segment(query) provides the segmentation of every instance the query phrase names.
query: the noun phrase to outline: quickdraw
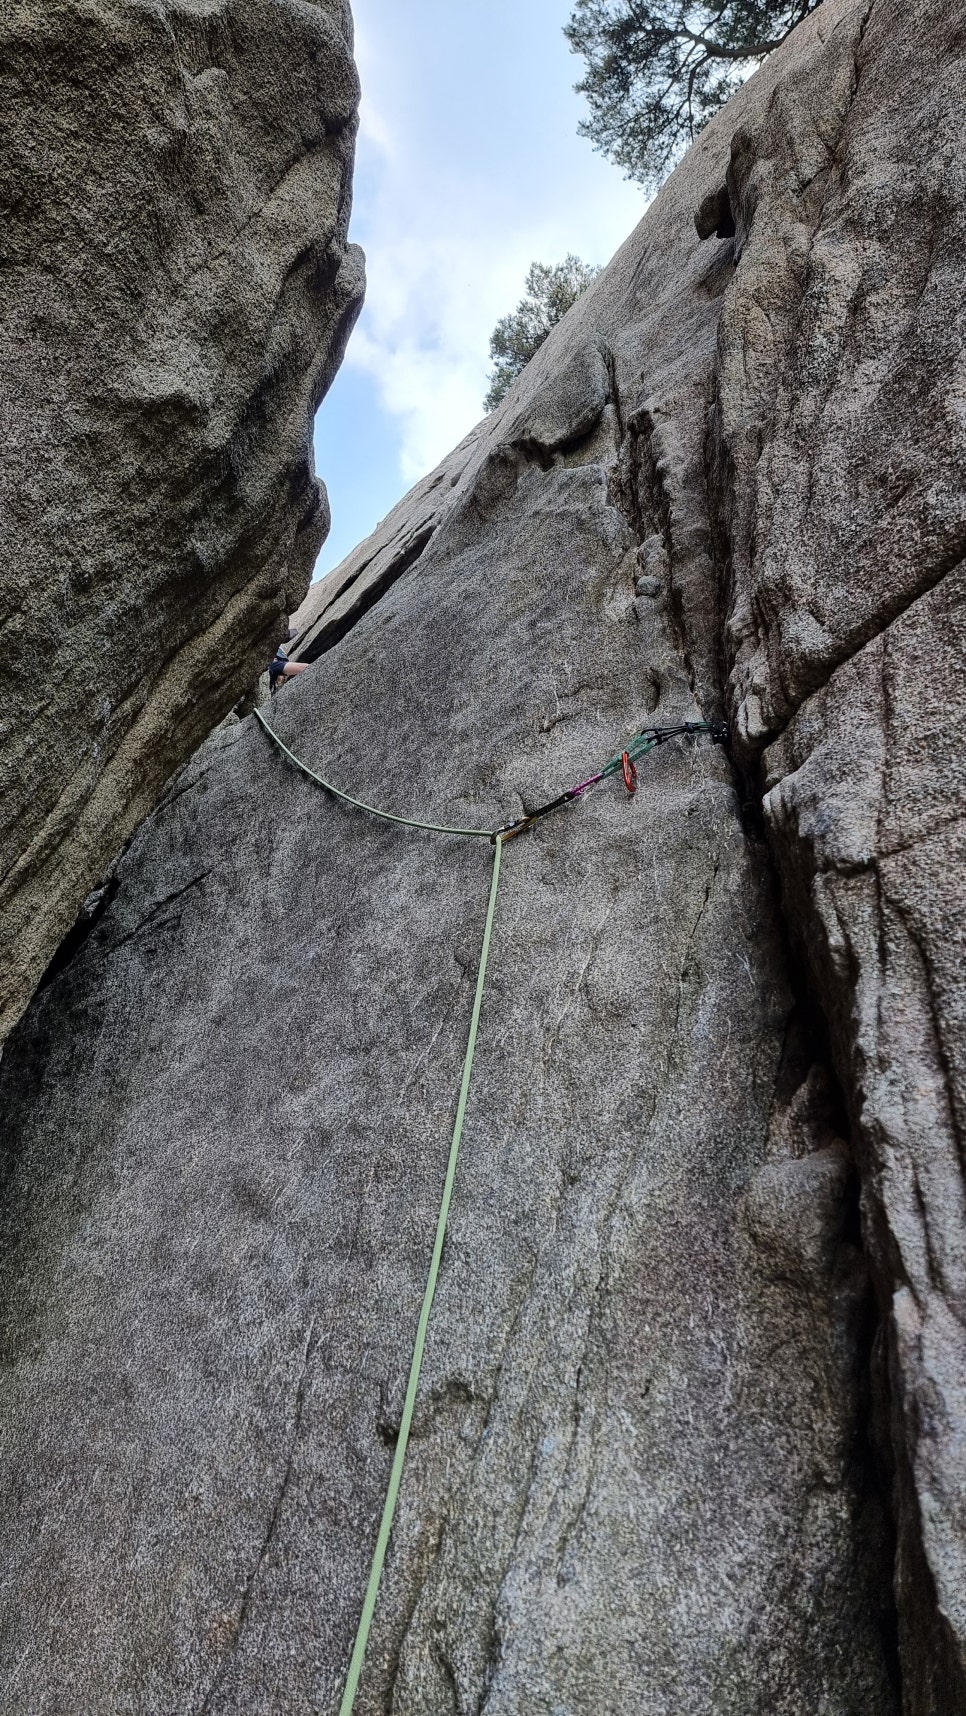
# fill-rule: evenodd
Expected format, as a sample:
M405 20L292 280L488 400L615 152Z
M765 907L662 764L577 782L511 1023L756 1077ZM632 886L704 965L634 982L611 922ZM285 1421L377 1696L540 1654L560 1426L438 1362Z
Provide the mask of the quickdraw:
M581 797L590 789L620 770L629 794L636 793L637 779L636 763L662 744L676 737L707 735L713 743L726 745L730 731L724 721L686 722L673 726L643 728L625 749L617 753L595 774L514 822L495 831L491 838L505 841L515 838L542 817Z
M348 794L312 770L287 747L259 710L253 711L257 722L288 760L317 785L355 809L393 823L441 835L488 838L494 847L490 892L461 1084L430 1266L417 1328L401 1421L361 1613L338 1714L352 1716L354 1709L399 1494L430 1316L439 1273L469 1091L495 911L503 845L551 811L581 797L586 791L620 770L629 794L636 792L638 761L673 737L706 734L716 743L726 744L729 730L723 722L686 722L673 727L644 728L597 773L516 822L494 831L424 822L382 810Z

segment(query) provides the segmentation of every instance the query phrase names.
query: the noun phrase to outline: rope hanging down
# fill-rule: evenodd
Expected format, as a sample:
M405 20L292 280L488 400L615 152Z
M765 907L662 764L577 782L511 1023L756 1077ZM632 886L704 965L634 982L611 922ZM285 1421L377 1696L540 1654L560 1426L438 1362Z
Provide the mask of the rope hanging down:
M366 1651L399 1494L418 1387L430 1315L438 1279L470 1085L499 883L503 845L544 815L579 798L589 789L620 771L630 794L636 790L636 763L663 742L677 736L708 734L715 743L726 743L728 730L722 722L684 723L674 727L643 729L624 751L614 754L599 772L518 821L495 831L452 827L419 821L377 809L339 789L307 767L281 740L258 709L254 716L275 744L298 769L319 786L355 808L387 821L435 833L487 838L493 843L494 853L489 898L460 1089L433 1250L416 1333L399 1432L365 1596L338 1716L352 1716Z
M439 1273L472 1069L500 871L502 840L496 838L489 900L458 1104L429 1272L417 1329L407 1388L388 1487L362 1612L340 1709L339 1716L351 1716L374 1612L398 1496L415 1403L428 1324Z

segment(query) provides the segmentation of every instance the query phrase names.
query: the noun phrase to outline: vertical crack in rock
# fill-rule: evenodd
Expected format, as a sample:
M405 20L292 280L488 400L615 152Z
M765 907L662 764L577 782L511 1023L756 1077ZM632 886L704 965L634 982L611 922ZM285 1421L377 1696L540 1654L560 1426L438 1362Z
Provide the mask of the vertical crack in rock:
M423 818L494 826L579 779L646 719L688 719L715 708L730 674L745 779L759 781L784 921L763 842L746 838L727 757L699 741L650 757L633 800L612 782L508 847L461 1160L404 1482L364 1675L365 1709L408 1716L629 1712L636 1716L933 1715L960 1672L959 1316L966 1190L944 1093L963 1076L957 804L962 585L948 419L931 381L950 348L963 266L935 237L935 207L966 208L956 181L961 45L937 0L827 0L702 135L610 266L553 333L504 402L359 548L296 618L306 655L328 635L325 659L280 696L273 716L283 741L369 799ZM478 846L376 827L308 789L245 722L206 748L119 861L120 885L90 937L20 1021L0 1064L8 1172L0 1207L0 1674L31 1654L31 1698L111 1716L133 1697L142 1716L209 1702L252 1712L337 1708L372 1552L438 1207L465 1039L460 1019L486 905L487 863ZM296 1398L296 1431L277 1358L325 1328ZM728 169L735 235L701 244L693 217L721 194ZM824 1023L849 1122L796 986L799 960ZM177 896L178 936L133 933ZM892 1485L896 1560L883 1507L879 1465ZM929 700L933 684L952 687L939 720ZM875 537L886 498L893 550Z
M939 5L876 3L864 9L851 63L828 80L844 93L830 161L790 175L787 140L796 134L795 100L777 100L764 129L737 135L730 182L737 201L741 260L722 332L720 383L710 452L725 561L732 710L746 770L753 777L764 745L765 818L793 935L809 969L849 1108L863 1188L863 1218L889 1360L890 1401L877 1409L891 1427L897 1543L896 1585L905 1711L911 1716L966 1704L966 1549L962 1529L962 1477L950 1427L964 1416L961 1255L966 1214L962 1134L962 965L952 955L963 917L949 881L962 862L963 773L956 736L963 716L955 660L961 652L966 468L950 405L963 387L963 34Z
M245 1581L230 1648L218 1666L210 1687L197 1711L197 1716L206 1716L213 1710L230 1669L247 1621L260 1575L274 1543L290 1487L302 1423L308 1376L313 1353L314 1321L310 1321L306 1334L301 1366L296 1385L291 1421L281 1477L255 1563Z
M339 601L325 610L323 618L297 639L293 652L300 660L313 661L337 644L374 605L381 600L394 583L414 566L431 541L436 529L435 522L431 522L416 531L413 537L396 551L385 557L377 571L372 560L341 586Z

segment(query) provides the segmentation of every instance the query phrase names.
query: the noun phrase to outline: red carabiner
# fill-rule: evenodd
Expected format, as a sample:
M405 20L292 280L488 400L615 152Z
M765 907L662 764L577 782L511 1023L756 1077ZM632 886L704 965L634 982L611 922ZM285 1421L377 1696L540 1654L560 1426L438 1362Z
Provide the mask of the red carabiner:
M637 770L626 749L622 754L622 770L625 787L630 795L635 795L637 788Z

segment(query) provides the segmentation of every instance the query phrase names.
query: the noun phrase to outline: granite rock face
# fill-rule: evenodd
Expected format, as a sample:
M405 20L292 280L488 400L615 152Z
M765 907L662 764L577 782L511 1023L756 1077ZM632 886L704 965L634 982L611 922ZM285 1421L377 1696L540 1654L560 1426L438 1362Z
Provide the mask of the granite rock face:
M401 1501L357 1709L366 1716L889 1716L963 1712L958 1269L966 1233L956 1117L963 1036L957 900L940 856L963 810L955 749L956 527L962 247L963 32L925 0L828 0L703 135L611 265L550 338L507 399L307 602L297 619L311 671L280 694L272 717L286 745L347 790L408 815L492 829L586 775L642 724L729 714L734 757L699 739L666 747L644 764L635 799L611 783L507 846L467 1126ZM337 1710L388 1476L453 1119L488 885L489 845L380 825L311 787L251 721L220 730L196 755L113 872L101 917L12 1034L0 1071L6 1169L0 1211L0 1674L10 1712L330 1712ZM923 253L926 186L944 213Z
M345 244L358 94L346 0L8 0L0 17L0 89L4 142L0 166L0 528L2 532L0 690L0 1039L19 1014L84 899L172 775L264 668L289 610L301 600L329 515L311 456L311 415L337 366L364 289L361 253Z
M876 2L867 8L853 66L839 66L838 128L805 137L794 92L757 135L736 138L729 177L742 257L723 323L718 391L723 459L731 473L730 706L748 754L765 747L765 812L796 940L806 955L848 1101L861 1180L864 1228L882 1310L877 1359L891 1420L894 1504L899 1533L896 1590L908 1712L966 1711L966 911L964 904L966 573L966 13L934 1L905 8ZM769 329L748 366L746 326L761 317Z

